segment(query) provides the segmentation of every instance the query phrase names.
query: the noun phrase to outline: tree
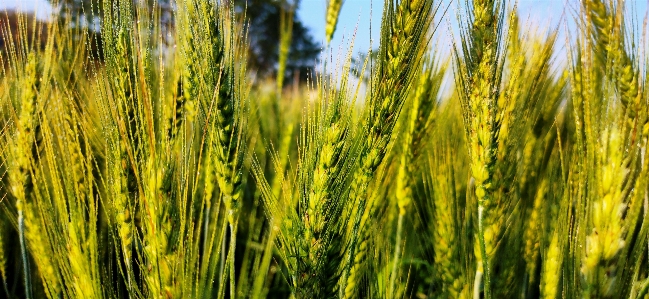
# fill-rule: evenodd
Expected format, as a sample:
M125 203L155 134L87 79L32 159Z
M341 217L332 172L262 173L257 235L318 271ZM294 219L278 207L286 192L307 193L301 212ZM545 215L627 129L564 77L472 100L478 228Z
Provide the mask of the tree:
M291 9L285 2L274 0L234 0L237 12L247 20L249 25L248 35L250 39L249 50L249 69L256 71L259 77L264 78L276 75L279 51L278 47L280 38L280 15L283 4L285 9ZM320 50L320 46L313 39L305 25L293 14L292 40L288 58L285 77L289 79L299 75L300 81L304 81L309 73L315 67ZM102 2L97 0L90 1L84 0L50 0L53 4L58 3L59 18L70 20L73 26L82 26L97 30L100 26L102 11ZM170 0L145 0L146 4L151 7L155 4L161 11L161 26L166 27L162 30L174 30L173 10L174 2ZM299 0L297 0L293 8L297 11ZM137 3L142 3L137 0L132 0Z
M13 10L8 10L0 13L0 43L0 54L8 52L11 44L17 49L34 46L40 49L44 49L47 37L47 24L37 19L33 13L24 13ZM25 31L21 32L19 24L20 22L25 27ZM11 40L5 40L5 38L11 38ZM24 33L24 37L20 35Z
M53 6L56 5L56 11L58 11L58 18L65 20L70 20L71 25L76 26L82 26L92 28L99 28L99 16L102 15L102 7L101 2L97 1L75 0L50 0Z
M260 77L276 76L279 51L281 5L285 5L283 9L290 9L286 3L270 0L235 0L236 8L242 13L246 7L245 16L249 23L250 46L249 51L249 68L255 70ZM315 67L320 50L320 46L316 44L305 25L293 14L292 40L287 64L285 77L289 79L299 75L300 81L304 81L309 73ZM293 8L297 12L299 0Z
M49 0L52 5L56 5L55 10L58 11L58 16L60 19L69 20L71 25L87 27L97 31L100 29L101 17L103 13L104 4L102 0ZM151 8L155 5L162 11L161 22L164 24L168 22L172 13L172 7L171 0L132 0L134 7L138 4Z

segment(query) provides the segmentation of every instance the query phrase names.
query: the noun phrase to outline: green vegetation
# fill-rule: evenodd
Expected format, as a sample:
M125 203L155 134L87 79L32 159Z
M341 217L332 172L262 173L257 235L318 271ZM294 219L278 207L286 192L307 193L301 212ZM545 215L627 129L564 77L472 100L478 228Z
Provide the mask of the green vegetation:
M584 0L559 29L537 28L520 19L515 5L506 1L476 0L459 3L460 36L445 45L441 15L446 5L434 0L405 0L384 2L379 50L353 58L353 37L343 58L326 60L304 80L288 80L294 50L296 2L277 4L277 76L256 82L248 24L237 1L178 0L158 6L155 1L103 0L88 6L99 18L72 9L45 24L23 14L0 16L0 280L0 297L21 298L649 298L649 106L647 46L635 30L637 24L622 1ZM329 0L324 11L327 44L332 40L343 1ZM76 25L82 17L101 21L101 34ZM568 36L563 48L559 36Z

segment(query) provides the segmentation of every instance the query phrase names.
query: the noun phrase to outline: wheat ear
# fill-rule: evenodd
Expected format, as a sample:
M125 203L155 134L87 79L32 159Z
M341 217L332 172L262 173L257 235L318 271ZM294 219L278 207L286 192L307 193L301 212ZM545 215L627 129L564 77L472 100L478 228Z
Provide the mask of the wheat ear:
M426 46L426 35L430 19L432 0L403 0L396 5L387 1L384 9L380 57L375 83L372 88L368 114L363 130L366 137L361 140L361 149L359 154L357 170L352 179L349 195L350 204L357 206L358 210L352 220L351 239L342 277L344 286L353 263L362 219L366 205L366 189L375 172L385 157L393 129L406 97L422 54ZM351 293L348 289L344 293Z
M329 0L327 7L326 14L326 23L325 30L326 40L327 44L329 44L335 32L337 25L340 12L343 2L343 0Z
M503 1L485 0L475 0L469 9L470 21L463 36L462 59L460 59L459 50L455 51L460 73L458 83L463 110L465 129L468 137L471 174L475 181L475 193L478 203L478 225L477 242L475 251L478 265L476 277L476 286L484 273L484 290L485 298L491 298L491 261L499 232L497 225L497 203L494 193L497 188L493 183L497 156L499 130L502 122L501 113L497 103L499 97L502 66L500 61L501 45L501 35L504 10L504 5Z

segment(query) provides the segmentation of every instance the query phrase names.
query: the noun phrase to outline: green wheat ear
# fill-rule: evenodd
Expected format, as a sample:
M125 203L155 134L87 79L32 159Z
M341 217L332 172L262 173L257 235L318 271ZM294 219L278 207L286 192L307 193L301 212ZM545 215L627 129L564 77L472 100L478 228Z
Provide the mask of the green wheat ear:
M641 237L632 233L638 225L636 216L638 200L634 190L644 168L635 162L640 156L641 146L634 142L634 128L645 122L646 103L637 101L637 96L643 87L633 78L637 76L637 63L628 52L625 43L624 20L624 6L610 1L584 1L583 8L586 22L581 33L585 46L579 47L572 60L571 72L573 83L572 101L575 108L575 123L577 135L576 145L578 160L574 163L584 172L576 174L578 186L576 218L581 229L573 245L582 248L575 256L579 261L574 270L580 279L578 287L573 292L582 296L607 298L621 294L630 294L632 288L624 281L636 276L631 269L637 267L637 263L628 258L637 250L632 248L636 237ZM622 105L618 109L610 99L619 99ZM618 176L610 175L619 172Z
M476 183L475 195L478 201L478 229L475 250L478 266L476 277L476 285L481 283L481 276L484 275L484 293L486 298L491 298L491 268L498 237L501 233L497 215L498 199L494 197L498 186L494 186L494 178L499 140L499 133L502 121L500 108L497 103L499 97L502 72L502 32L504 13L504 1L476 0L467 9L468 20L462 35L462 47L454 49L459 73L457 80L463 111L465 128L469 145L469 155L471 159L471 174Z
M581 2L584 8L590 23L589 29L593 44L598 65L608 76L613 76L616 87L619 91L621 103L627 110L625 113L634 118L640 108L641 87L638 78L638 71L632 57L626 48L624 25L624 7L623 3L616 5L611 0L608 4L601 0L589 0Z
M283 175L288 148L282 140L277 157L273 160L280 179L271 186L257 161L254 171L271 224L277 225L277 247L282 258L286 265L290 279L290 285L296 298L321 297L335 297L339 273L342 246L341 237L341 227L344 223L340 216L344 203L342 199L343 186L349 173L347 170L350 132L353 113L351 109L357 95L350 91L348 75L351 63L351 51L345 59L341 79L318 75L314 92L314 103L308 102L299 139L299 151L296 174ZM287 132L293 129L289 124Z
M567 262L565 252L568 243L567 239L562 237L569 229L567 220L571 217L570 205L566 199L572 196L571 191L566 189L561 190L557 179L554 184L547 184L548 192L543 199L556 198L560 201L552 206L546 214L545 219L555 219L547 224L547 228L542 231L545 233L545 240L542 244L541 257L541 265L539 283L539 291L541 298L552 299L557 298L561 291L561 282L565 281L561 272ZM559 148L559 155L565 155ZM558 178L552 175L550 177Z
M430 198L426 209L431 215L434 220L434 225L432 238L437 269L435 270L437 278L441 281L441 294L450 298L470 298L469 285L466 275L466 271L460 263L454 262L462 259L461 241L457 239L461 234L462 223L457 218L461 205L460 196L457 191L456 171L460 171L455 164L450 153L454 148L449 140L443 140L440 144L434 147L434 152L427 162L426 180L429 184L426 191ZM439 129L440 133L445 131Z
M326 40L327 44L329 44L335 32L337 25L340 12L343 2L343 0L329 0L328 3L326 13L326 21L325 32Z
M388 294L394 294L395 285L401 253L402 234L404 218L408 216L411 204L414 200L415 178L417 174L417 163L422 162L420 157L424 149L424 141L437 113L438 95L446 69L446 65L439 66L434 60L437 56L431 55L426 61L420 74L410 103L407 107L405 115L406 122L403 134L402 150L397 178L395 196L399 212L397 226L394 255L390 281L388 288Z
M31 287L29 263L27 251L26 247L28 242L25 230L25 219L30 214L30 207L28 203L28 193L30 190L26 188L29 178L31 170L33 158L31 154L35 136L34 128L36 124L35 120L36 108L36 96L35 85L37 78L36 70L37 66L37 61L34 53L29 54L24 70L24 74L21 81L20 114L19 114L17 130L14 139L15 144L12 147L12 160L9 173L10 191L16 199L15 204L18 216L19 237L21 252L25 289L25 294L29 299L32 291ZM56 283L52 283L55 289Z
M426 46L427 30L431 20L432 1L424 0L404 1L398 3L386 2L384 9L381 37L381 46L379 54L379 63L370 95L370 99L364 119L362 132L363 136L359 138L360 146L357 162L357 169L353 176L349 192L348 205L356 207L348 229L350 233L349 249L345 259L342 280L343 290L347 296L353 292L354 282L350 283L347 281L350 271L354 265L359 233L362 232L361 221L365 212L367 200L366 190L374 174L385 157L395 124L407 95Z
M293 26L293 21L295 8L292 4L287 10L282 4L280 15L280 35L279 52L277 76L276 80L277 82L277 93L281 95L288 58L292 40Z

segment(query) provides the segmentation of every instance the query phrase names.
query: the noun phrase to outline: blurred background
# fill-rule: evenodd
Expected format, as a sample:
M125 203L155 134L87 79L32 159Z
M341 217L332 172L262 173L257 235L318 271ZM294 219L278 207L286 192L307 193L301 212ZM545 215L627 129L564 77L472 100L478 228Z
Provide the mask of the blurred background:
M260 79L276 75L278 54L280 7L284 6L295 10L292 43L286 71L287 84L291 84L297 76L303 82L309 69L317 68L324 56L333 61L347 53L352 38L354 38L354 53L367 54L371 48L377 48L383 2L376 0L348 0L343 3L335 35L327 48L325 40L325 24L326 0L296 0L292 2L272 0L235 0L240 8L247 7L247 17L251 24L251 62L250 69L255 70ZM569 30L560 30L559 33L574 32L575 17L580 6L578 0L520 0L511 1L510 5L518 5L521 20L528 24L527 31L537 28L555 28L563 25ZM444 13L438 13L437 31L433 43L444 57L450 49L453 40L457 40L458 32L457 15L463 12L462 1L445 0L437 3L439 11ZM40 20L48 20L55 10L49 0L2 0L0 4L0 9L5 11L20 10L31 12ZM76 0L64 0L59 2L75 14L84 14L89 15L91 10L90 1ZM626 1L627 14L636 14L635 20L645 19L648 1L642 0ZM559 36L557 56L565 58L563 45L570 36ZM171 12L173 9L172 0L158 0L157 4ZM78 20L79 24L85 27L91 18ZM641 32L641 24L635 24L637 30Z

